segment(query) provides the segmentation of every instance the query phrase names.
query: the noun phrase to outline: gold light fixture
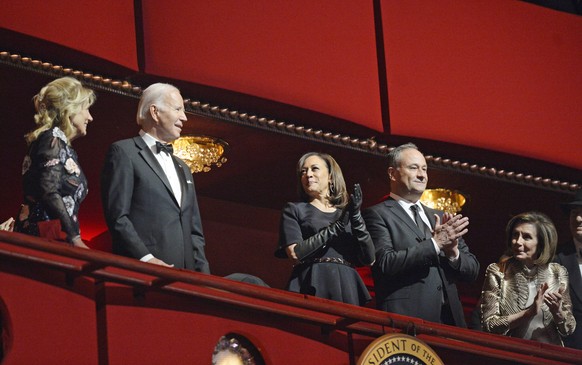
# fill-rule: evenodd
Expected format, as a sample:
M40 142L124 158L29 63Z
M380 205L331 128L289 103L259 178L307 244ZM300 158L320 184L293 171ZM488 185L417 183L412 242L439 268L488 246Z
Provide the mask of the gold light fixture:
M431 208L454 214L459 213L466 201L466 199L464 195L458 191L441 188L425 190L420 199L421 202Z
M172 143L174 150L174 154L185 162L190 168L193 173L204 172L210 171L212 165L220 167L227 162L225 154L229 146L227 142L219 138L209 136L197 135L183 135Z

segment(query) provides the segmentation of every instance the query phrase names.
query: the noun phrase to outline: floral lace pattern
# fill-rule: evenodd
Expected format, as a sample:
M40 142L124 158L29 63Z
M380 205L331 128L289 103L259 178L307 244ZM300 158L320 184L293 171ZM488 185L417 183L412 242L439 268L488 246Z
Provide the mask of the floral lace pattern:
M48 161L44 164L44 167L48 167L55 166L59 164L59 159L52 159Z
M80 169L73 159L72 158L68 158L66 161L64 166L66 170L69 174L73 174L77 176L81 175L80 174Z
M68 140L66 136L62 130L57 127L56 127L52 129L52 136L61 139L64 143L68 145Z
M72 217L74 212L75 204L75 203L74 199L70 196L64 196L62 199L65 206L68 214Z
M31 160L29 156L27 156L29 155L25 156L22 166L22 175L24 175L29 169L31 165Z
M25 205L29 208L28 213L20 218L16 225L15 230L26 233L38 235L37 222L46 220L55 219L60 219L62 229L66 234L69 240L79 235L80 231L77 217L80 205L88 193L87 180L80 166L76 152L69 146L68 140L62 130L56 127L43 133L31 144L28 155L24 159L22 167Z

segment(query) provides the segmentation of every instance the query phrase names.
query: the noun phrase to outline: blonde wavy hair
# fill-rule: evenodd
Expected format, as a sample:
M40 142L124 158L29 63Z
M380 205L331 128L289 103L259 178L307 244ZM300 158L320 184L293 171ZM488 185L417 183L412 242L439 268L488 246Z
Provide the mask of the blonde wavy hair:
M71 77L62 77L52 81L42 88L38 94L33 97L33 100L36 112L34 116L35 123L37 127L24 136L28 144L30 144L37 139L41 133L54 127L59 127L64 133L69 140L74 133L74 129L70 121L70 118L81 111L85 106L89 107L96 101L96 96L93 90L84 87L79 80Z

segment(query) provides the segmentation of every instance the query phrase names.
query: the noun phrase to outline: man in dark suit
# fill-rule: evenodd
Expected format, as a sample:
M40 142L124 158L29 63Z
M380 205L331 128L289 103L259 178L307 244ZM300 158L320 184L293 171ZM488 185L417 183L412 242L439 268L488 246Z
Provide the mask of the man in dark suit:
M388 199L365 210L364 216L368 230L374 242L376 251L376 261L372 269L375 286L377 307L382 310L415 317L434 322L466 327L462 305L459 298L456 286L457 280L474 281L477 277L480 268L477 259L470 252L462 237L468 230L468 218L431 209L421 204L419 200L426 187L428 179L426 159L414 144L409 143L395 148L388 155L388 175L390 182L391 193Z
M556 253L555 261L563 266L567 269L569 276L569 287L572 304L573 313L576 321L576 329L573 334L564 339L565 346L578 349L582 349L582 275L581 271L582 259L582 190L578 190L573 201L561 205L569 216L569 224L572 240L558 246L557 255Z
M154 264L188 269L206 273L210 272L204 249L205 243L192 173L186 164L172 154L170 143L179 137L186 118L183 99L178 89L171 85L156 83L144 90L138 106L137 123L141 128L139 136L113 143L108 152L101 179L102 199L105 217L112 237L113 251L118 254Z

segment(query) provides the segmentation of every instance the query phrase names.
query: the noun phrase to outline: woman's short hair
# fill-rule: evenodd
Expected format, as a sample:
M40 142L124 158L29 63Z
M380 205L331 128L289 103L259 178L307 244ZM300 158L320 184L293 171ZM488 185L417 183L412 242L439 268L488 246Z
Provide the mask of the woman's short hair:
M163 102L165 97L170 93L175 91L179 92L178 88L170 84L164 83L155 83L146 88L142 93L138 106L136 118L137 124L141 126L147 115L148 115L150 106L156 104L159 108L163 108Z
M312 156L316 156L322 159L325 163L330 175L329 201L333 206L341 208L345 207L348 203L349 199L343 174L339 165L331 155L325 153L313 152L308 152L300 158L297 164L298 190L301 201L309 201L310 197L306 193L303 187L302 181L302 170L306 159Z
M29 144L36 140L40 134L44 131L58 126L69 140L74 133L74 129L69 118L78 113L85 107L89 107L95 102L96 98L94 91L83 86L80 81L72 77L61 77L50 82L42 88L38 94L33 97L36 113L34 117L37 127L25 136L26 140Z
M535 264L547 264L552 262L557 248L558 236L555 226L550 218L542 213L533 211L519 214L510 219L506 228L507 251L506 256L512 256L512 247L513 231L518 225L525 224L531 224L536 228L538 244L537 245L537 252L538 256L534 261Z

